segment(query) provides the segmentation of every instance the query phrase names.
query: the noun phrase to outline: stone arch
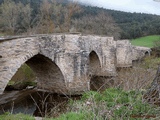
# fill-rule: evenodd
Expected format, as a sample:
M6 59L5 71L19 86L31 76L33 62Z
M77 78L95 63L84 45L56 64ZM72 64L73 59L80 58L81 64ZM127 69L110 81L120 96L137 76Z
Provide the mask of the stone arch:
M16 73L21 66L23 64L29 59L33 57L34 55L38 54L38 53L37 49L35 52L33 49L32 53L30 50L30 52L26 52L26 54L20 54L16 57L12 56L10 56L10 59L5 60L2 64L3 70L0 74L1 75L0 80L0 94L2 94L6 87L8 83Z
M0 84L0 93L3 93L8 83L16 73L21 66L21 65L25 63L30 66L30 67L34 72L37 78L37 80L38 88L47 90L53 92L59 93L65 91L66 91L65 82L64 77L59 67L51 60L43 55L36 53L30 53L25 55L24 55L20 58L11 60L7 62L9 64L7 70L6 70L4 75L1 77L0 82L2 85Z
M35 56L26 62L31 68L35 73L37 77L37 83L38 88L46 90L51 92L58 93L66 93L67 89L66 88L65 79L63 73L60 68L57 64L47 57L46 57L43 55L39 54Z
M105 84L105 79L106 79L105 77L101 75L101 70L102 68L99 56L98 55L95 51L91 51L91 53L89 55L89 74L90 78L89 76L90 80L90 90L99 90L103 89L103 85Z
M151 55L150 51L145 51L145 55L143 56L150 56Z
M89 55L89 75L91 76L98 75L101 68L101 63L98 55L95 51L91 51Z

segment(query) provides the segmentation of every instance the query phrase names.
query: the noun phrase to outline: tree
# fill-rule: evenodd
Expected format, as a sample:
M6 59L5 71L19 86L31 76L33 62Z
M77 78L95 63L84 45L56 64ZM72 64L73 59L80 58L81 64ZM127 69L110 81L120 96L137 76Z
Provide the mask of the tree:
M65 15L65 19L64 23L65 27L66 30L64 31L68 32L69 32L69 31L71 27L71 21L72 17L75 13L79 13L83 11L82 10L78 4L74 2L73 3L69 3L66 8L67 8L64 17Z
M90 34L96 34L103 35L114 36L117 40L120 36L121 29L120 31L120 29L115 22L112 17L108 14L102 11L103 12L101 12L95 16L91 15L84 16L78 19L76 19L72 21L74 26L75 26L78 32L80 32Z
M76 13L81 11L81 10L77 3L73 3L61 4L54 0L48 1L49 0L44 0L41 4L40 8L39 17L38 31L41 33L45 33L62 32L69 32L69 31L71 27L71 22L72 16Z
M36 17L36 15L33 19L32 17L32 13L33 9L29 6L31 5L29 4L25 5L21 5L21 9L20 7L21 10L19 18L20 18L19 21L19 26L20 24L19 28L20 26L23 30L23 31L27 32L31 32L29 31L31 30L34 23L34 21Z
M44 33L53 33L54 29L54 24L52 18L51 18L53 13L52 6L51 2L50 4L48 0L43 0L43 2L41 3L39 15L38 30L38 32L43 34Z
M63 31L64 27L63 29L64 17L65 8L66 7L62 6L63 5L58 3L54 0L52 0L52 12L53 10L52 14L53 12L52 17L53 21L55 25L55 30L56 28L55 32L63 32L64 30Z
M160 66L159 64L156 75L151 85L151 86L144 95L143 98L144 100L152 104L159 105L160 107Z
M56 24L59 29L59 32L69 32L69 31L71 27L72 16L77 13L80 13L82 10L80 6L75 2L70 2L63 6L63 5L58 3L54 0L51 2L53 2L52 6L53 10L53 19L55 26Z
M29 4L25 5L20 2L18 3L13 2L15 1L9 0L3 0L5 1L1 4L0 9L1 13L0 11L0 18L3 25L4 26L1 26L4 30L8 32L8 34L16 34L14 33L18 34L18 33L26 31L31 28L31 20L32 20L31 16L32 10Z
M18 21L20 13L20 9L21 3L18 3L16 6L15 2L14 2L11 0L4 0L4 3L2 3L1 8L1 12L0 19L1 19L4 26L5 31L6 30L9 30L11 34L14 34L18 24Z

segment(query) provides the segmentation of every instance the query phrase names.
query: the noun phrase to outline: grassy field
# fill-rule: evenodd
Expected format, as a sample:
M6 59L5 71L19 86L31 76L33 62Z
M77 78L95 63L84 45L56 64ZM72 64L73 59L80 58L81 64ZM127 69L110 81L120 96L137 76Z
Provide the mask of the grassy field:
M160 35L154 35L150 36L147 36L135 39L131 40L131 44L134 45L139 46L150 47L150 48L154 47L154 41L156 41L160 40Z

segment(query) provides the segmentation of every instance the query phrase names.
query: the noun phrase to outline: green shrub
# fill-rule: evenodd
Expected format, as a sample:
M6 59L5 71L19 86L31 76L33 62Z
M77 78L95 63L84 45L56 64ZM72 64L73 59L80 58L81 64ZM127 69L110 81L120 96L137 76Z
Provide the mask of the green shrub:
M86 112L78 113L72 112L70 112L62 115L58 118L54 119L55 120L79 120L92 119L92 115L90 115L90 114Z
M14 115L16 114L5 113L4 115L0 115L0 120L35 120L34 117L33 117L29 115L21 114L21 113Z
M142 66L143 67L147 69L152 69L157 70L158 66L160 63L160 58L152 56L149 56L145 58L143 63Z
M153 106L149 104L142 102L142 96L141 91L135 90L129 91L125 91L121 89L117 88L110 88L101 93L92 91L84 93L81 100L73 102L73 100L70 106L72 107L71 111L76 111L77 117L78 115L87 116L85 111L88 111L89 114L93 116L82 118L85 120L92 120L93 118L97 120L111 119L115 120L118 119L123 120L134 119L130 116L135 115L150 115L157 116L158 119L160 116L160 108L156 106Z

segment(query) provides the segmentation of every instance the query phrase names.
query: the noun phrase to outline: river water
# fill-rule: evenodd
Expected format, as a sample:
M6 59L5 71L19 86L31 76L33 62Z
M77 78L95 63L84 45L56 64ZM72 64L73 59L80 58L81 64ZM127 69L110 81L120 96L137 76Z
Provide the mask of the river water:
M70 99L76 99L81 97L79 96L71 97L62 95L54 94L46 92L43 92L36 89L23 89L25 90L15 91L16 90L10 91L5 91L4 94L0 95L0 114L5 114L3 113L8 112L13 114L20 113L29 114L31 115L43 117L46 116L56 117L63 113L65 113L67 110L67 104Z

